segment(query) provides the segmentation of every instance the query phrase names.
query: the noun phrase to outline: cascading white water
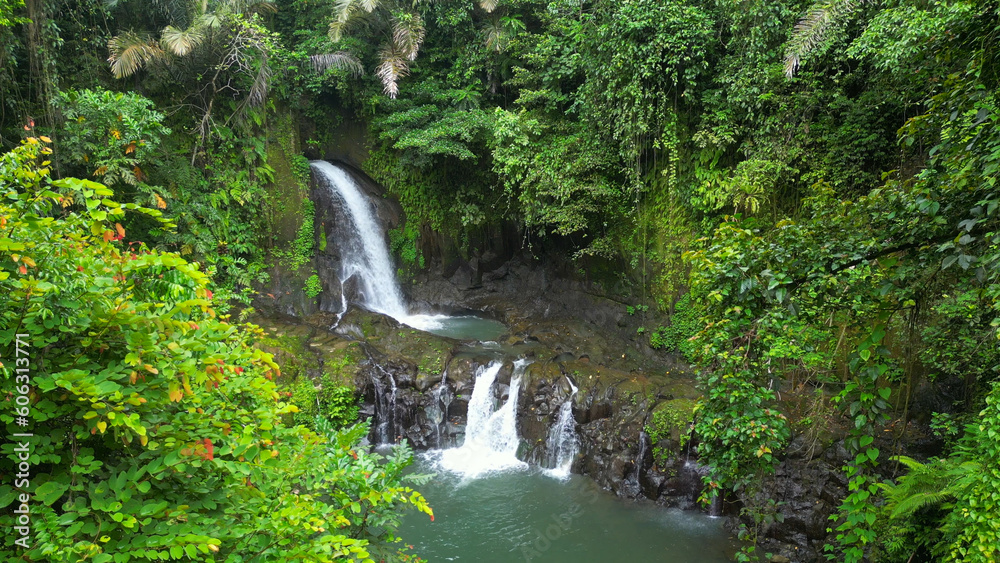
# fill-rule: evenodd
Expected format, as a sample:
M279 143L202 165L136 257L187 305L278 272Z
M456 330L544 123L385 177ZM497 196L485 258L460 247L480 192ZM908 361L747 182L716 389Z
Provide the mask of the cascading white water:
M569 397L562 403L557 419L550 430L548 435L546 444L548 452L548 457L553 467L545 472L555 477L564 478L569 476L572 463L577 453L579 446L575 428L576 424L572 411L573 398L579 389L566 377L571 389Z
M441 451L440 466L445 469L472 478L486 473L505 470L526 468L527 464L517 458L516 454L520 441L516 427L517 404L521 381L528 362L524 360L517 360L514 365L507 401L499 408L494 411L495 399L493 389L496 378L502 366L502 362L494 362L478 370L469 403L465 438L462 447Z
M397 318L406 316L408 311L398 284L382 231L375 217L370 201L350 175L344 169L324 161L312 161L311 165L324 185L343 202L346 214L352 222L357 241L338 241L342 245L341 262L341 282L357 275L365 305L372 310Z
M352 228L343 230L347 236L339 237L337 243L340 248L341 269L340 280L342 284L353 277L358 280L363 305L370 310L390 316L400 322L422 330L432 330L441 327L447 316L441 315L410 314L399 285L384 236L368 197L345 169L325 161L311 161L310 164L321 184L343 203L345 217L350 220Z

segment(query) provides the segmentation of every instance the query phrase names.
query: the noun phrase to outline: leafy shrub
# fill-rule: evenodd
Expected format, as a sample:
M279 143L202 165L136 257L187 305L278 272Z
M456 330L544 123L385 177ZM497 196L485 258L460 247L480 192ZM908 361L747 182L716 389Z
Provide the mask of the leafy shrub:
M299 408L299 412L294 415L294 421L298 424L302 424L313 427L314 419L318 416L329 422L334 428L341 429L358 422L359 402L354 389L344 385L338 385L329 374L324 374L320 379L320 387L315 386L314 380L307 376L300 376L293 385L291 401Z
M645 430L648 435L653 446L653 455L656 463L662 465L666 463L671 452L659 445L662 440L677 440L683 448L689 437L690 426L694 418L695 402L687 399L676 399L658 406L654 411L649 421L645 426Z
M416 267L422 269L424 266L424 259L423 254L419 252L417 242L419 235L418 227L412 222L407 222L406 224L397 228L388 231L390 248L393 254L399 257L403 265L408 268Z
M290 561L371 560L391 537L402 508L409 505L431 514L422 496L401 483L412 453L404 447L387 460L360 449L365 425L338 432L319 422L316 432L283 424L280 417L298 409L280 400L272 379L280 372L272 357L251 345L256 326L236 326L217 316L207 274L178 255L125 244L120 220L128 210L157 218L160 212L113 202L111 189L90 181L71 178L49 181L48 151L37 138L28 138L20 148L0 157L0 180L5 196L0 203L0 249L0 342L29 352L29 375L14 370L14 350L4 350L1 370L5 392L27 387L28 404L23 415L5 407L0 414L8 433L30 431L30 482L6 481L0 485L0 503L6 506L27 496L33 536L27 548L16 544L13 532L0 540L0 559L43 561L238 561ZM0 457L0 474L13 475L19 461L14 443L6 443ZM16 430L14 415L29 419L24 430ZM12 513L4 512L0 524L12 530Z
M322 282L317 274L313 274L305 281L304 291L307 296L311 298L317 297L322 291Z
M675 305L675 311L670 320L671 325L658 327L650 336L650 345L655 349L661 349L672 352L680 353L689 359L693 358L695 345L688 340L698 334L703 327L702 323L699 317L700 312L697 307L693 304L689 294L685 294Z
M154 110L154 102L140 95L133 93L118 93L98 88L60 92L53 102L65 118L60 131L60 158L86 177L96 177L106 184L114 186L121 184L136 186L147 176L143 169L158 147L162 138L170 134L170 130L163 126L164 115Z

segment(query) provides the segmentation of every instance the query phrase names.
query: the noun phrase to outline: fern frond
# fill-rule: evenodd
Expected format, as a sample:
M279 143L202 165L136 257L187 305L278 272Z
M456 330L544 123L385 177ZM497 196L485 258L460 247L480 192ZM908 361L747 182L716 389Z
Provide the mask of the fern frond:
M910 457L906 456L898 455L900 456L894 456L890 459L893 461L897 461L912 471L917 471L925 468L926 464L921 463Z
M315 71L319 72L323 72L331 68L348 71L355 76L359 76L363 74L363 66L359 59L351 53L344 51L309 56L310 61Z
M930 491L911 495L902 499L892 507L891 517L895 519L909 516L921 508L940 504L954 497L947 491Z
M482 9L489 13L496 9L499 3L499 0L480 0L479 4Z

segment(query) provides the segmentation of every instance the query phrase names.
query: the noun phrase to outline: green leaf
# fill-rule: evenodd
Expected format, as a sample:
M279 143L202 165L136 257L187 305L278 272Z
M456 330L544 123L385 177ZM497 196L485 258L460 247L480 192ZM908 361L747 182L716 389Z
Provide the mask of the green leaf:
M35 491L35 497L41 502L47 506L50 506L64 494L69 487L68 483L64 483L53 481L48 481L38 487Z

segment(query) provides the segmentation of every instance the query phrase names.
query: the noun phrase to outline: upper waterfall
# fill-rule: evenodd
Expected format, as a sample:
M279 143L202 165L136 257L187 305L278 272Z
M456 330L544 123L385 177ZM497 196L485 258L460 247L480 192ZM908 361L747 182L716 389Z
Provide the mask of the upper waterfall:
M344 204L345 217L352 223L350 231L354 234L338 240L341 251L341 283L357 275L363 304L369 309L401 320L408 316L408 310L399 287L384 235L376 219L372 204L348 172L342 168L325 161L311 161L311 165L321 186L325 187Z
M443 315L411 314L398 283L385 236L375 214L374 205L346 169L325 161L311 161L310 165L320 186L328 190L335 199L343 203L344 218L351 225L344 225L336 241L339 248L341 265L340 280L342 284L352 278L356 278L362 306L368 309L391 317L402 323L421 330L430 331L440 330L449 316Z

